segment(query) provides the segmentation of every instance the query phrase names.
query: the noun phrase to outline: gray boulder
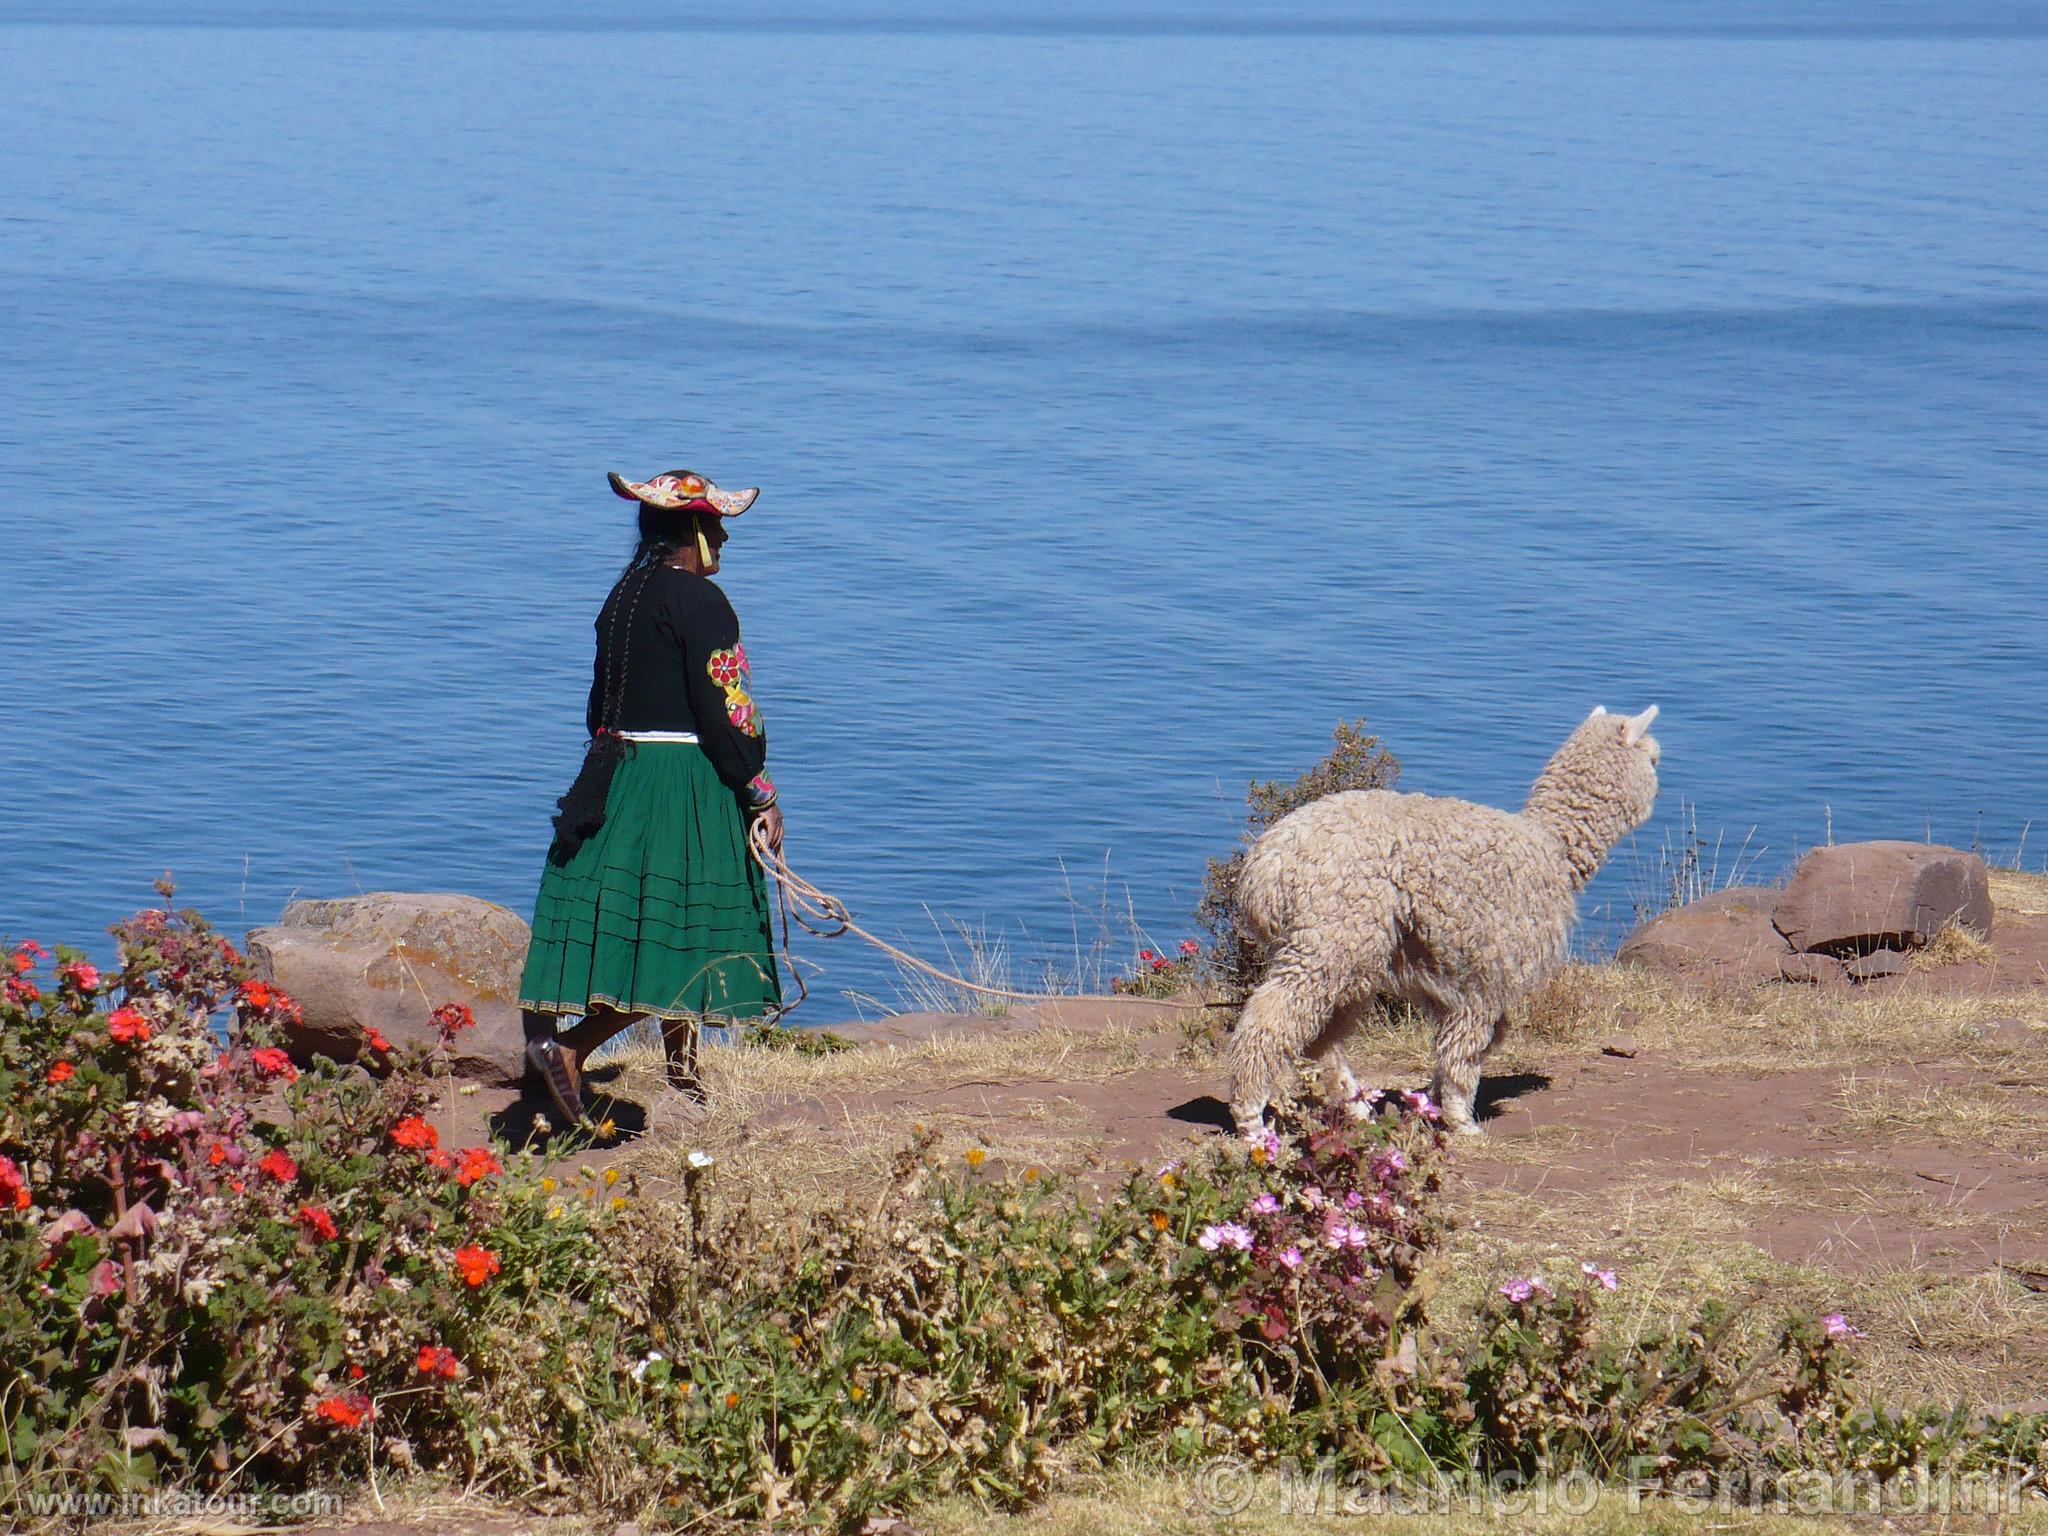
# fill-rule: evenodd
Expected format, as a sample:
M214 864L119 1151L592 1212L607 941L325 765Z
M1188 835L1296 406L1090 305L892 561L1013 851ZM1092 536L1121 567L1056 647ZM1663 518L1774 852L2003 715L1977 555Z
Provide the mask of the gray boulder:
M1777 891L1758 887L1732 887L1658 916L1634 931L1615 954L1618 962L1706 980L1746 983L1777 979L1789 946L1772 922Z
M292 901L275 926L250 931L246 951L258 974L286 990L303 1011L303 1023L290 1031L289 1050L302 1064L318 1053L346 1063L364 1056L373 1027L396 1049L437 1037L430 1015L443 1002L468 1004L478 1022L456 1036L452 1066L457 1076L491 1086L516 1087L524 1077L523 1032L515 999L531 932L520 916L494 903L459 894L373 893L350 898Z
M1792 950L1852 957L1883 949L1903 951L1925 945L1952 921L1986 938L1992 932L1993 914L1987 868L1981 857L1958 849L1900 841L1877 841L1818 848L1802 858L1772 914L1777 928Z

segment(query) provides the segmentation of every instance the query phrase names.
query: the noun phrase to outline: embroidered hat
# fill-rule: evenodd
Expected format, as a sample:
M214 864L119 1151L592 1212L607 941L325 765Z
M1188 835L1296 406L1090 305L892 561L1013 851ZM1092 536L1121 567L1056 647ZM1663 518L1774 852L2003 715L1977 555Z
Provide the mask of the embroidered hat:
M614 471L608 475L611 487L618 496L666 510L685 509L725 517L738 516L749 508L760 494L758 488L731 491L723 490L704 477L688 470L675 470L659 474L644 482L626 480Z

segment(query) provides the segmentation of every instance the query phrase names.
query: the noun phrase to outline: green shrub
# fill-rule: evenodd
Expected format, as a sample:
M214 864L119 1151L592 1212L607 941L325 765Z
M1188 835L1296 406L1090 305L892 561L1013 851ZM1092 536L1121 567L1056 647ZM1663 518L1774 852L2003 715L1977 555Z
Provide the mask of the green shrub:
M1394 789L1400 773L1400 764L1361 719L1337 724L1330 752L1292 782L1252 781L1245 796L1248 809L1242 845L1226 857L1210 859L1195 918L1210 938L1206 961L1218 984L1233 998L1241 998L1256 984L1263 957L1245 933L1236 890L1246 855L1258 836L1289 813L1317 799L1343 790Z

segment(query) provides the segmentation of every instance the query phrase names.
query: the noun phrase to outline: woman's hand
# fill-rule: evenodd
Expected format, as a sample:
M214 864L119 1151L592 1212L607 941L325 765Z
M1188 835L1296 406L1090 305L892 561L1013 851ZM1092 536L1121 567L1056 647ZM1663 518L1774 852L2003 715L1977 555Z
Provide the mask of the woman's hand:
M782 848L784 833L784 822L782 809L779 804L773 804L759 814L759 820L764 832L764 839L769 849L779 855Z

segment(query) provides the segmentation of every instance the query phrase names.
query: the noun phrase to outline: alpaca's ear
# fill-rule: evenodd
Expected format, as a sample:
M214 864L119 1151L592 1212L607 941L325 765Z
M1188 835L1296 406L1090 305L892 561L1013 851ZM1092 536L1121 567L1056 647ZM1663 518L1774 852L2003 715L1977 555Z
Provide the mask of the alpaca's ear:
M1646 734L1659 713L1659 706L1653 705L1640 714L1629 718L1625 723L1624 738L1626 743L1631 746L1638 744Z
M1603 705L1596 705L1591 712L1588 718L1590 719L1604 716L1608 713Z

